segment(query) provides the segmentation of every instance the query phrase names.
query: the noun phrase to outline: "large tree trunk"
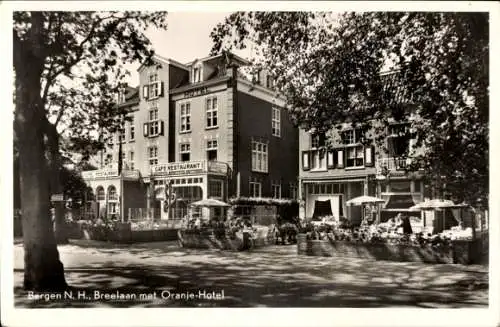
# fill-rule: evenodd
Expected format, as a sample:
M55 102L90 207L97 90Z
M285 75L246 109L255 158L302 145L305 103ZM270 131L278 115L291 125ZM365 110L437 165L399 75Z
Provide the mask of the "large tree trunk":
M67 287L64 275L64 268L60 261L49 212L49 202L47 169L45 157L44 140L45 114L40 94L41 87L40 78L43 68L43 56L39 53L42 42L40 34L43 24L40 12L32 12L32 28L29 39L21 43L17 38L14 43L15 88L15 131L18 143L20 167L19 165L24 252L24 288L29 290L46 291L58 291Z
M61 173L62 163L59 146L59 137L55 127L47 121L47 142L50 159L50 190L51 194L63 194L63 187L61 184L60 177ZM54 221L55 235L57 244L67 244L68 241L65 223L64 210L64 202L60 201L54 202L55 214L55 223Z

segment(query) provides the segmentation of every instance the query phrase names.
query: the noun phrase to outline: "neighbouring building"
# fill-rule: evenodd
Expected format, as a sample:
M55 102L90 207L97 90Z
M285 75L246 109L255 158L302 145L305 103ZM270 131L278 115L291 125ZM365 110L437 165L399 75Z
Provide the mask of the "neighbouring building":
M134 217L141 211L148 210L156 217L168 218L169 211L174 218L185 217L190 203L198 200L211 198L223 200L234 197L257 197L296 198L298 193L298 130L292 123L284 106L284 100L278 97L272 88L272 81L263 70L253 83L241 74L240 69L250 63L235 55L229 54L198 59L185 64L156 55L152 66L142 65L139 69L139 87L127 89L121 96L121 105L128 109L129 121L125 121L122 129L104 151L95 159L99 170L85 171L82 175L95 194L94 211L97 216L117 214L123 217ZM119 151L121 141L122 171L118 173ZM165 210L170 202L172 210Z
M405 169L407 162L406 154L408 149L415 151L422 151L414 147L415 141L409 136L410 120L394 122L385 128L385 143L377 146L375 142L361 144L361 137L374 141L375 128L362 134L359 129L352 129L351 124L345 123L341 124L340 133L336 128L324 133L317 133L300 129L299 136L300 169L299 176L299 196L302 201L299 214L301 219L327 216L342 217L348 218L352 223L357 224L363 220L362 206L346 206L346 201L359 196L365 195L376 196L386 201L381 205L380 218L384 221L400 213L409 214L410 207L424 200L424 196L429 195L428 190L424 190L423 176L421 171L407 173ZM325 140L327 136L332 140L333 145L325 148ZM386 87L391 87L391 73L385 79ZM420 216L420 213L410 213L416 216ZM411 119L411 109L407 118Z

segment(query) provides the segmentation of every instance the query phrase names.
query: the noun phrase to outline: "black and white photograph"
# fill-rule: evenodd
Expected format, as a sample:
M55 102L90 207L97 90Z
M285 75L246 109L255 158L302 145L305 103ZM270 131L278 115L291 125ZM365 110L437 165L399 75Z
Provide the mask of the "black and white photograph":
M449 325L456 326L498 326L498 210L494 159L494 107L498 83L492 85L498 55L492 55L500 7L497 3L396 2L377 6L366 2L321 3L305 2L144 2L7 2L0 6L5 47L3 135L4 175L1 180L5 216L2 222L2 320L6 326L114 325L251 326L258 325L365 326L393 324L399 326ZM429 322L426 317L444 312L441 319Z

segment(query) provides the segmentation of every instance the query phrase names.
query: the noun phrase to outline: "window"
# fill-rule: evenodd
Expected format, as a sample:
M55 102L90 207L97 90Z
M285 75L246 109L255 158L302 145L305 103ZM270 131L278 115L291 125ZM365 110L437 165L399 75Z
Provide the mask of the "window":
M325 133L316 133L311 136L311 169L316 170L327 170L326 150L321 148L325 146Z
M252 79L255 84L261 84L260 77L260 71L256 72L255 71L252 75Z
M156 71L150 73L146 82L146 85L143 86L143 98L146 100L150 100L155 99L163 95L163 84L159 79L158 73Z
M272 111L272 135L275 136L280 137L281 133L281 125L280 121L281 121L280 113L280 109L278 108L273 108Z
M193 83L197 83L202 81L201 76L202 71L201 66L200 66L193 68Z
M108 204L108 214L114 215L112 214L118 214L118 204L115 202L111 202L109 203Z
M206 115L207 123L206 127L209 128L217 127L218 123L218 104L217 97L208 97L206 101Z
M156 108L149 110L149 136L153 136L158 135L159 131L158 111L158 109Z
M97 201L104 201L105 199L105 192L103 187L101 186L99 186L96 191L97 197Z
M254 181L250 181L249 186L250 184L250 196L255 197L261 197L261 193L262 185L260 182Z
M158 163L158 150L157 146L152 146L148 148L149 160L149 164L152 165L157 165Z
M311 148L313 149L317 149L325 146L325 137L326 139L325 133L315 133L311 135Z
M107 154L105 159L104 162L104 166L107 166L112 163L112 154Z
M223 193L222 188L223 190L223 185L222 181L218 180L211 180L209 181L208 190L208 196L210 197L217 198L221 198L223 197Z
M207 160L212 161L216 161L217 159L217 149L218 147L217 140L208 140L207 143Z
M274 88L274 78L273 80L272 76L268 75L266 78L266 87L269 88Z
M129 169L134 170L134 153L135 152L131 151L129 153Z
M158 82L159 82L158 75L157 73L151 73L149 77L149 98L157 98L159 95L159 88L160 86Z
M297 199L298 197L298 190L296 185L292 183L290 183L290 198L293 199Z
M281 197L281 184L277 183L273 183L272 186L272 197L278 199L282 198Z
M129 141L134 141L135 139L135 130L134 121L133 116L129 122Z
M116 188L113 186L109 186L108 191L108 200L111 201L116 201L118 200L117 191L116 193Z
M390 157L403 157L407 155L410 145L410 141L411 137L409 133L409 128L408 124L396 124L389 127L388 148Z
M311 151L311 157L312 161L311 168L314 170L326 170L327 166L326 163L326 152L323 150L313 150L315 151Z
M354 146L348 147L346 148L347 154L346 168L347 167L363 167L364 165L364 153L363 149L364 149L362 145L358 145L360 146Z
M180 124L180 131L183 132L188 132L191 130L190 117L191 119L190 103L183 103L185 104L181 104Z
M362 134L361 130L357 129L350 129L352 130L343 131L341 135L343 143L346 147L346 168L360 167L364 167L364 157L365 157L363 145L359 144L361 142ZM339 160L340 163L340 157Z
M190 161L190 144L188 143L182 143L184 144L180 144L180 161Z
M125 129L123 128L121 129L120 129L119 133L119 137L118 141L121 143L124 143L125 142L126 132L125 134Z
M264 143L255 141L252 141L252 169L253 171L262 172L268 172L268 145Z

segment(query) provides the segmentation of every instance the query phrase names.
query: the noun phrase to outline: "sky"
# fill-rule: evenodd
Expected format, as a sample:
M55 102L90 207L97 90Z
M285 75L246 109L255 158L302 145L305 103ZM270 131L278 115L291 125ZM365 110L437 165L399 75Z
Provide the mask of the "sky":
M211 31L219 22L223 22L225 17L232 12L190 12L169 12L167 19L168 26L167 31L150 28L146 31L146 35L150 38L156 53L164 57L173 59L182 63L186 63L198 58L202 58L208 56L212 46L212 42L210 36ZM137 69L140 65L138 64L126 67L131 70L131 75L128 81L130 85L136 86L138 81ZM235 52L239 55L242 55L246 57L244 52Z

